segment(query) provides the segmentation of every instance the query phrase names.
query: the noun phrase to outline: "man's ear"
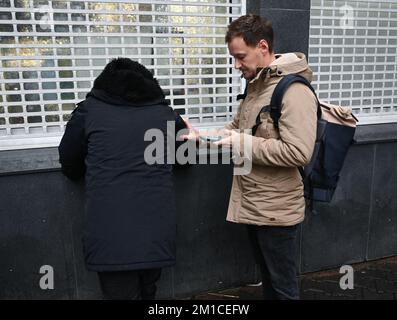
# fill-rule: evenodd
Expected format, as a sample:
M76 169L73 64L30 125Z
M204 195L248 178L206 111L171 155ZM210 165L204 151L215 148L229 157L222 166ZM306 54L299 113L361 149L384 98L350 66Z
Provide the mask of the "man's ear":
M262 52L263 56L264 55L269 53L269 46L267 41L263 39L261 39L258 44L258 46Z

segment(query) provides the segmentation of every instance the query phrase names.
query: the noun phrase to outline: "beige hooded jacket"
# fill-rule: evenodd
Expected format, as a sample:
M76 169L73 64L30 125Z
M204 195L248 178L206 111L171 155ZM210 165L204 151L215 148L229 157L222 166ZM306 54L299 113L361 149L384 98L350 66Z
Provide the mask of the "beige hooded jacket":
M252 138L252 154L244 151L243 143L233 143L242 158L249 158L252 163L252 171L247 175L234 175L227 217L228 221L238 223L260 225L276 225L285 226L294 225L304 220L305 204L302 179L298 167L303 166L310 161L316 139L317 109L317 101L311 90L304 85L296 82L288 88L283 97L281 116L279 120L279 130L275 129L273 122L268 112L262 114L261 118L262 122L253 138L242 132L236 135L240 141L247 141L242 138ZM256 118L262 107L270 104L270 100L275 87L282 77L288 74L298 74L303 76L310 82L312 78L312 72L307 64L305 55L301 53L276 54L276 59L270 66L259 71L256 77L249 82L246 97L241 103L233 121L225 127L229 129L251 129L255 124Z

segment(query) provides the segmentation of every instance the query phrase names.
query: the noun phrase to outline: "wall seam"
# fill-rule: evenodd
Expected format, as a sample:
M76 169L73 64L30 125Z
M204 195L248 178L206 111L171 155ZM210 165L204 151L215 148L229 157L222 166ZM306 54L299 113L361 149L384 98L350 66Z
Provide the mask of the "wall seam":
M373 210L373 199L374 195L373 194L374 184L374 180L376 167L376 163L377 145L375 144L373 148L372 170L371 174L370 187L370 193L369 206L368 219L367 240L365 258L367 262L369 258L369 249L370 235L372 218Z

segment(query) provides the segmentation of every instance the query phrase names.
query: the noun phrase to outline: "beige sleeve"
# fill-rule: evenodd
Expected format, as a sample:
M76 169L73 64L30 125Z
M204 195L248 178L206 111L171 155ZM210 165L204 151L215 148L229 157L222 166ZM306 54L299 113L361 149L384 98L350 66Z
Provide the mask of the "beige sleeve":
M281 116L279 120L280 139L255 137L249 137L245 134L240 134L239 152L242 157L251 158L253 163L270 166L294 167L307 165L310 162L316 138L317 114L317 101L310 89L304 85L299 83L294 83L285 93L282 102L282 107ZM244 149L244 139L252 138L252 153Z
M236 114L233 119L231 123L226 124L224 128L229 130L238 129L239 129L239 123L241 108L241 104L242 106L243 101L241 101L237 111Z

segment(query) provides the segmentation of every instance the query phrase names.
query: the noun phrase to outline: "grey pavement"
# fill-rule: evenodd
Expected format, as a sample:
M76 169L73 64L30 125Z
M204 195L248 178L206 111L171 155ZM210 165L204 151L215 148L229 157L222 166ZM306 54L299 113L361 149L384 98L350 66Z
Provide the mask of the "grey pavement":
M352 289L348 288L344 290L340 288L340 280L346 274L338 272L340 268L323 271L303 274L299 276L301 295L301 300L397 300L397 256L352 265L354 272L353 283L354 285ZM226 289L226 290L201 293L191 297L191 299L198 300L257 300L262 298L262 290L261 286L242 286L242 287Z

